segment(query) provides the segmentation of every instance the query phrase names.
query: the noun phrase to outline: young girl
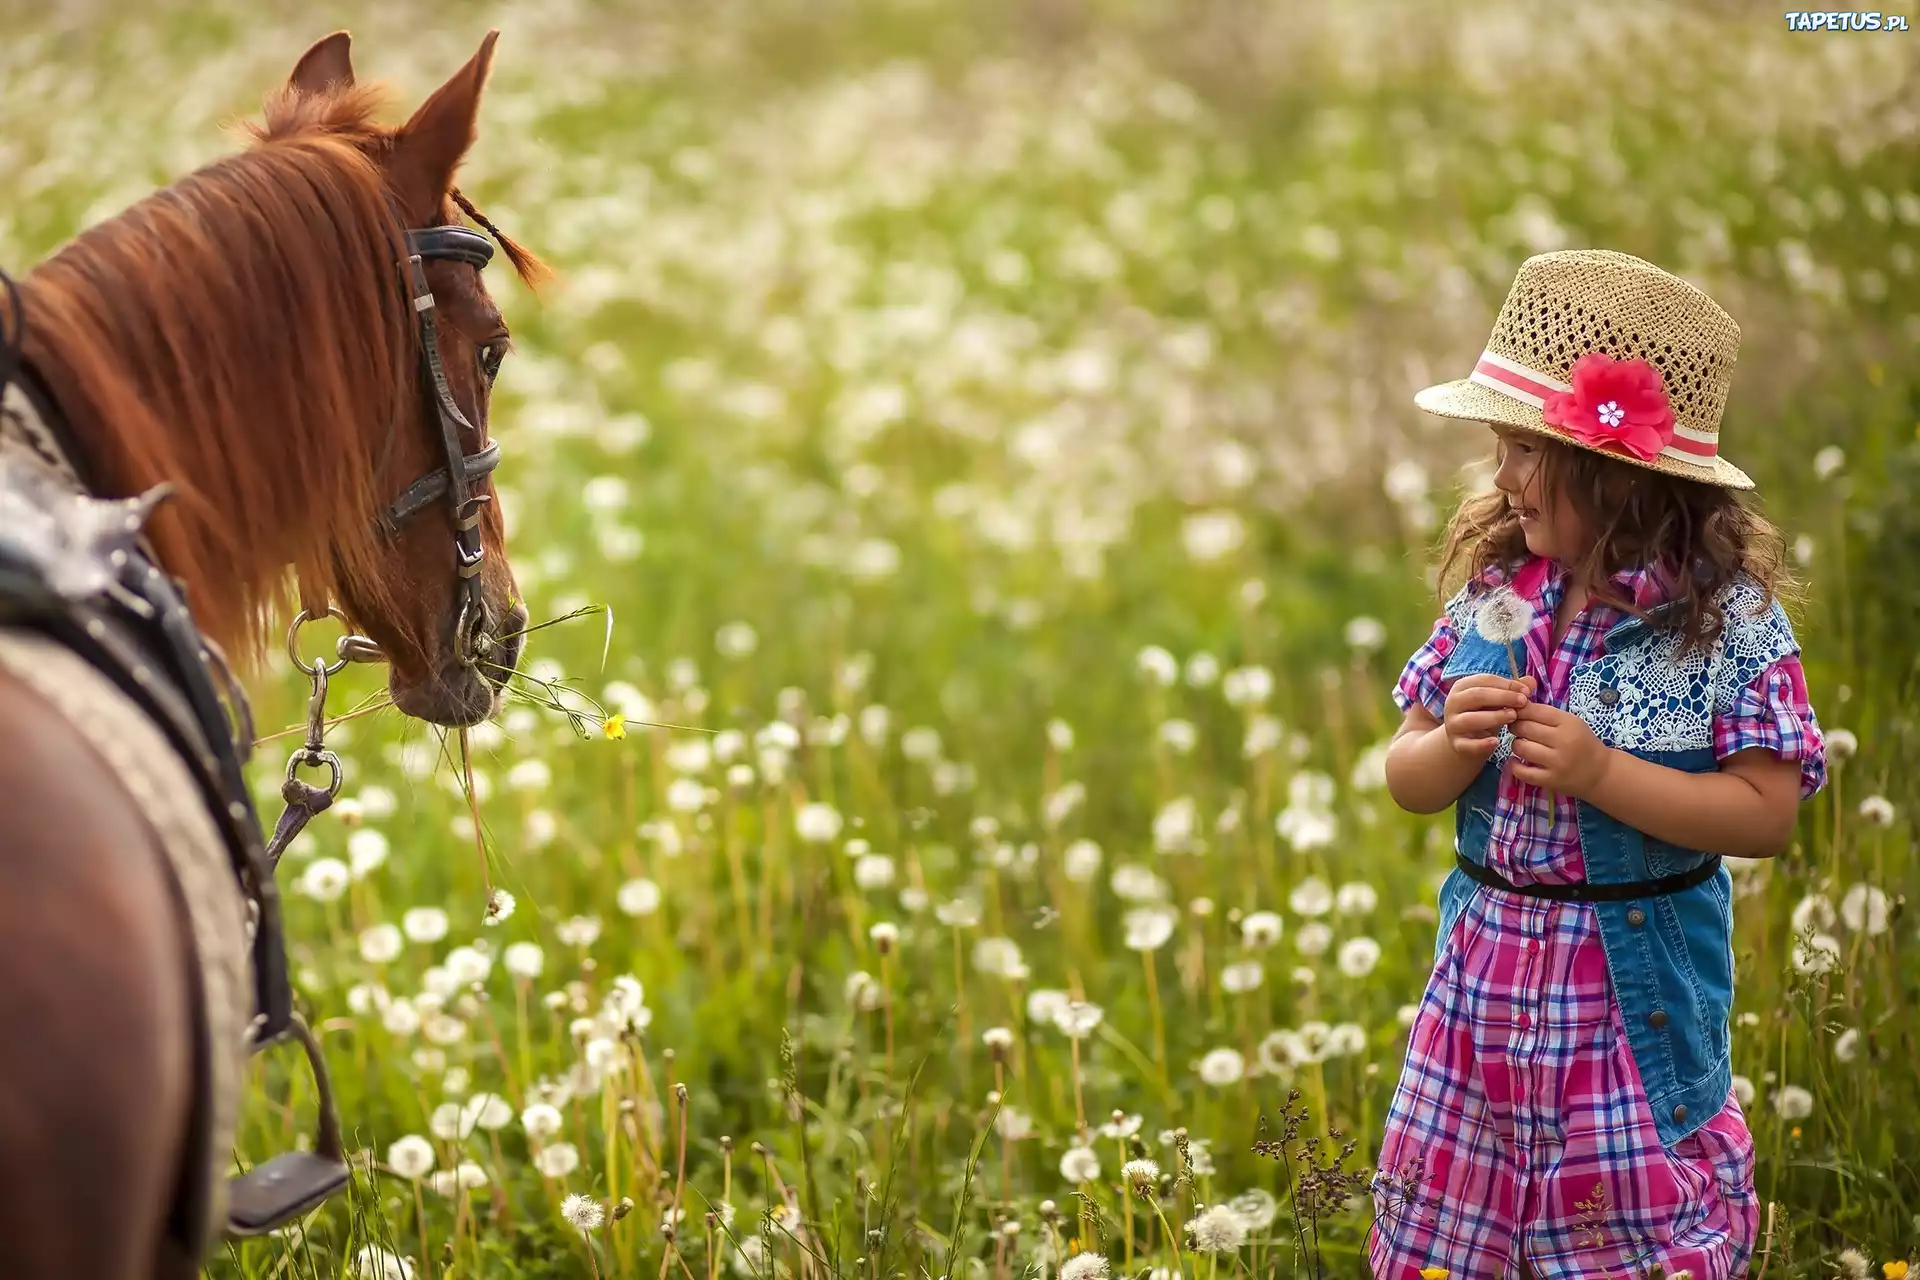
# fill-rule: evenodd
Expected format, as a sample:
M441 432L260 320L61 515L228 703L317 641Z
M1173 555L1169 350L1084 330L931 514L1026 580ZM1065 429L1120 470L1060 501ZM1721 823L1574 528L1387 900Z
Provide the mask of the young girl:
M1786 583L1777 533L1734 494L1752 481L1718 454L1718 428L1740 332L1705 294L1642 260L1599 250L1543 254L1524 262L1473 375L1419 393L1422 409L1493 426L1500 454L1494 492L1465 502L1449 528L1441 573L1464 567L1466 579L1394 691L1405 717L1388 756L1388 788L1401 807L1421 814L1456 808L1456 866L1441 892L1436 964L1417 1015L1379 1158L1370 1257L1376 1276L1473 1278L1679 1275L1708 1280L1745 1275L1757 1228L1751 1135L1731 1088L1728 1023L1732 999L1731 882L1720 856L1768 857L1788 847L1800 802L1824 784L1824 756L1792 632L1775 592Z

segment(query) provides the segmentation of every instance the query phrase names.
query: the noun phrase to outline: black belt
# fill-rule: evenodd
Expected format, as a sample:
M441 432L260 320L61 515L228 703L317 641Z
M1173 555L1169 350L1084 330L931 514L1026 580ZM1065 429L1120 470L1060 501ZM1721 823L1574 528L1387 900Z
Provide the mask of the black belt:
M1530 898L1561 902L1614 902L1670 895L1698 885L1712 878L1720 868L1722 856L1715 854L1693 870L1643 881L1614 883L1514 884L1486 866L1473 862L1463 854L1456 853L1457 865L1469 878L1482 885Z

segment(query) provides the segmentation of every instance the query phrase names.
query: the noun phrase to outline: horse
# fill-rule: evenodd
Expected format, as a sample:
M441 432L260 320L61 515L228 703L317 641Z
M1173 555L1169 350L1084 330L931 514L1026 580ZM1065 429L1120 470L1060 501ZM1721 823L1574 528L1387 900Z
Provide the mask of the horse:
M269 95L249 144L87 230L23 276L0 313L15 368L0 367L5 420L49 475L73 481L66 511L90 512L104 580L36 612L0 594L0 1273L12 1280L192 1275L222 1227L259 1232L332 1189L323 1173L289 1166L255 1181L250 1219L229 1221L214 1171L224 1166L246 1053L270 1014L248 1007L247 976L286 1004L283 955L267 974L258 940L278 935L266 846L232 756L252 744L224 655L243 671L265 656L271 618L337 613L358 633L351 656L384 658L391 700L405 714L439 726L470 727L496 713L523 650L526 618L507 559L491 478L499 450L487 437L490 393L511 341L480 274L496 244L530 286L544 269L458 190L498 33L397 127L377 121L386 99L355 80L349 34L335 31L299 58L286 84ZM75 657L92 637L105 646L114 609L127 626L160 628L177 640L171 667L148 650L114 663ZM317 749L289 764L287 793L318 809L339 789L338 761ZM219 720L160 712L227 685ZM219 884L182 870L180 847L211 848ZM324 788L294 780L296 765L331 763L336 773ZM30 544L28 522L0 530Z

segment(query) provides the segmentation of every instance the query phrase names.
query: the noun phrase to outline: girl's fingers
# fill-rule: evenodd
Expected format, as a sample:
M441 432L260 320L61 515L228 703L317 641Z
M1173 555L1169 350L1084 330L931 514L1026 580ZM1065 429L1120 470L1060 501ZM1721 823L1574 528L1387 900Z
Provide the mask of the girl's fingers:
M1452 717L1448 722L1450 730L1458 737L1476 737L1496 732L1498 728L1514 722L1515 712L1501 710L1460 713Z

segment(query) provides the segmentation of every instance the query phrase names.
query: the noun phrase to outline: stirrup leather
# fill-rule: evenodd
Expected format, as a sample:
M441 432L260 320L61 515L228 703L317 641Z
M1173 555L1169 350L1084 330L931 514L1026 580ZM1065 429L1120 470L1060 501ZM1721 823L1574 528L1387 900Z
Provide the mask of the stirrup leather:
M313 1210L346 1186L352 1175L346 1158L330 1080L318 1043L305 1022L295 1014L289 1030L305 1051L316 1084L318 1121L315 1149L310 1152L294 1151L278 1155L229 1180L226 1234L230 1239L258 1236L283 1226Z

